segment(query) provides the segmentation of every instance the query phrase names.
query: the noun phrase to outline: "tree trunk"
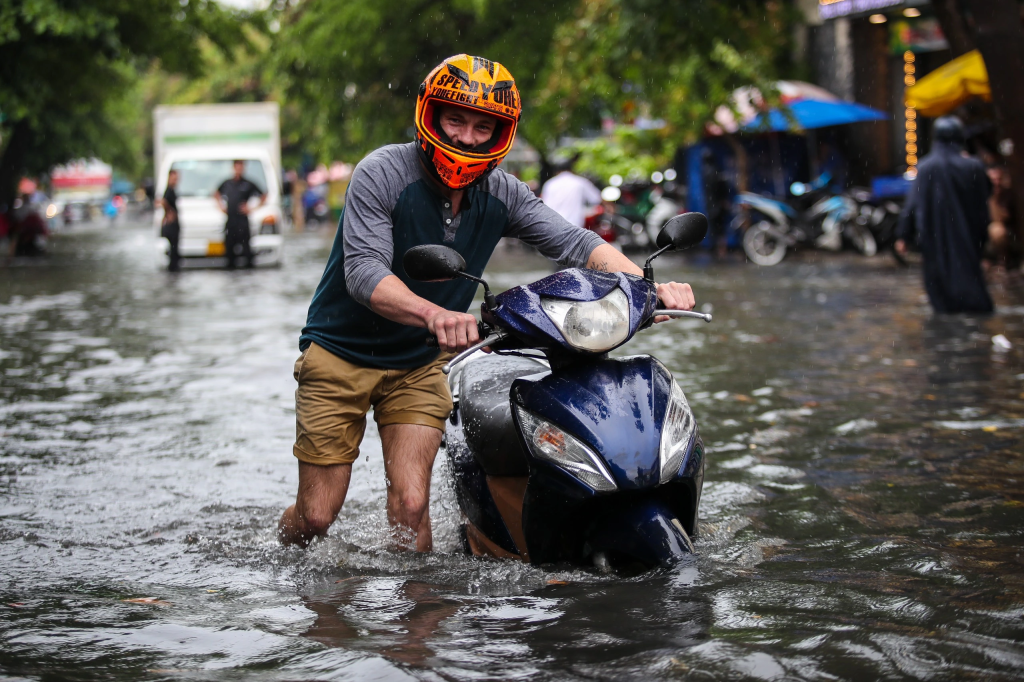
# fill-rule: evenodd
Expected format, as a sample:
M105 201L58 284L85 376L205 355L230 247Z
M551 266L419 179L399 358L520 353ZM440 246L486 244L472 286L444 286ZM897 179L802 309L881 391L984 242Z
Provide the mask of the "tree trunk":
M962 14L959 10L958 0L933 0L932 5L934 11L955 58L973 50L977 47Z
M974 21L975 41L982 54L988 73L993 103L1003 138L1012 141L1012 152L1004 158L1010 172L1014 202L1015 231L1018 238L1024 237L1024 88L1019 86L1024 76L1024 29L1017 0L973 0L971 5Z
M30 144L31 130L26 121L19 121L13 127L9 136L7 144L0 159L0 212L11 209L17 194L17 187L25 167L26 154Z

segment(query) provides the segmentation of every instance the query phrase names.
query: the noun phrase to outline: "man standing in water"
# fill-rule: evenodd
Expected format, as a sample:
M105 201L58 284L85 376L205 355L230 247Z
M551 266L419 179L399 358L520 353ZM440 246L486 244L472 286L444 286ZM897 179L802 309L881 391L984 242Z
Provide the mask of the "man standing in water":
M558 172L544 184L541 193L541 200L573 225L584 227L588 211L593 206L600 204L602 200L601 191L589 180L572 172L578 154L557 163Z
M924 285L935 313L991 313L994 307L987 290L981 265L983 249L988 236L989 215L987 203L991 187L982 162L968 156L964 150L965 136L963 126L958 118L951 116L937 119L933 128L934 140L932 151L921 159L916 179L911 186L901 218L895 250L902 255L906 253L906 241L916 231L923 255Z
M247 269L253 267L253 256L250 245L249 200L259 195L261 207L266 201L267 197L254 183L243 176L245 160L234 160L233 165L233 177L225 180L215 192L214 197L218 205L227 216L225 231L225 254L227 258L227 269L234 269L239 255L244 256Z
M178 216L176 188L179 174L177 170L169 170L167 184L163 197L157 200L164 211L161 229L161 235L169 241L169 252L168 271L177 272L180 267L179 241L180 237L180 225Z
M343 506L370 407L379 428L387 480L387 515L399 546L424 552L433 548L428 503L432 468L452 402L441 368L449 354L478 342L477 320L468 313L477 285L464 279L426 284L412 280L402 267L402 256L409 248L423 244L445 244L461 252L472 275L480 276L501 236L517 237L564 265L642 274L641 269L593 233L572 225L540 201L524 183L496 168L512 146L521 111L520 98L511 74L499 63L463 54L446 59L427 76L416 101L416 142L385 146L368 155L355 169L348 190L346 207L327 266L312 301L300 340L301 355L296 362L296 441L292 452L299 461L299 485L295 504L286 509L279 523L279 537L283 543L304 545L325 534ZM659 284L658 295L666 307L690 310L695 302L689 284ZM442 355L425 345L428 334L436 335Z

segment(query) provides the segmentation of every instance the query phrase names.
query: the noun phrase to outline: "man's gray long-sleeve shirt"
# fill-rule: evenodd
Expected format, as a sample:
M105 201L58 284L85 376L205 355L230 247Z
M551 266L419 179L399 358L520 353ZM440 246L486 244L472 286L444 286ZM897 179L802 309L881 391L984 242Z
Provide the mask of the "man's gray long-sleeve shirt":
M468 273L480 276L501 236L518 238L564 266L583 267L603 240L594 233L571 224L540 201L524 183L498 168L490 173L481 183L465 191L458 215L453 215L450 200L444 196L422 168L414 143L386 146L370 154L356 167L348 189L346 207L328 264L310 307L299 347L305 349L312 341L349 361L365 366L388 368L418 367L431 361L437 352L425 347L426 331L387 320L369 309L370 296L383 278L395 274L418 295L450 310L467 311L476 290L476 284L462 279L444 283L419 283L408 278L400 264L405 250L420 244L445 244L459 251L466 260Z

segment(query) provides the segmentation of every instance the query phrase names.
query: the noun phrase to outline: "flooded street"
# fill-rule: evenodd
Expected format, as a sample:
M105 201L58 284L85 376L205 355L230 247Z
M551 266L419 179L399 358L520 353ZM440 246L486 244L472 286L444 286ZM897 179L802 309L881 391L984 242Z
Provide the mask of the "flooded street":
M439 456L432 505L436 553L422 556L388 550L380 440L371 420L344 512L326 540L305 551L278 546L276 520L295 495L293 365L307 307L326 261L331 239L319 233L288 237L283 268L253 272L187 271L175 276L159 270L149 228L118 227L62 236L48 261L0 268L0 675L31 680L166 680L1023 679L1024 655L1024 293L1010 286L993 288L999 314L989 318L931 319L916 269L899 270L890 259L806 254L772 268L712 263L704 256L658 260L658 278L689 281L715 322L677 321L643 332L619 352L655 354L675 373L695 412L709 453L696 560L674 568L629 578L465 557L458 538L459 515ZM497 291L550 273L543 258L499 250L486 276ZM1007 350L991 340L1001 333L1013 344Z

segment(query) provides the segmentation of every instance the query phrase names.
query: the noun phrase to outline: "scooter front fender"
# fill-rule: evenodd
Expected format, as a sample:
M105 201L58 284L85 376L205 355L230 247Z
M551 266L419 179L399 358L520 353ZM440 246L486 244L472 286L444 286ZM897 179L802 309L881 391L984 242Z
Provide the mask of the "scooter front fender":
M587 528L584 552L594 557L599 561L608 561L612 566L640 563L646 567L667 566L694 553L692 543L681 522L668 506L659 500L653 499L642 502L634 500L628 504L610 506L602 511Z
M603 358L561 368L540 379L520 378L513 383L511 394L514 403L569 432L592 448L604 459L619 489L623 491L655 487L660 481L659 455L662 423L671 392L672 375L660 362L649 356L633 356L625 358Z

